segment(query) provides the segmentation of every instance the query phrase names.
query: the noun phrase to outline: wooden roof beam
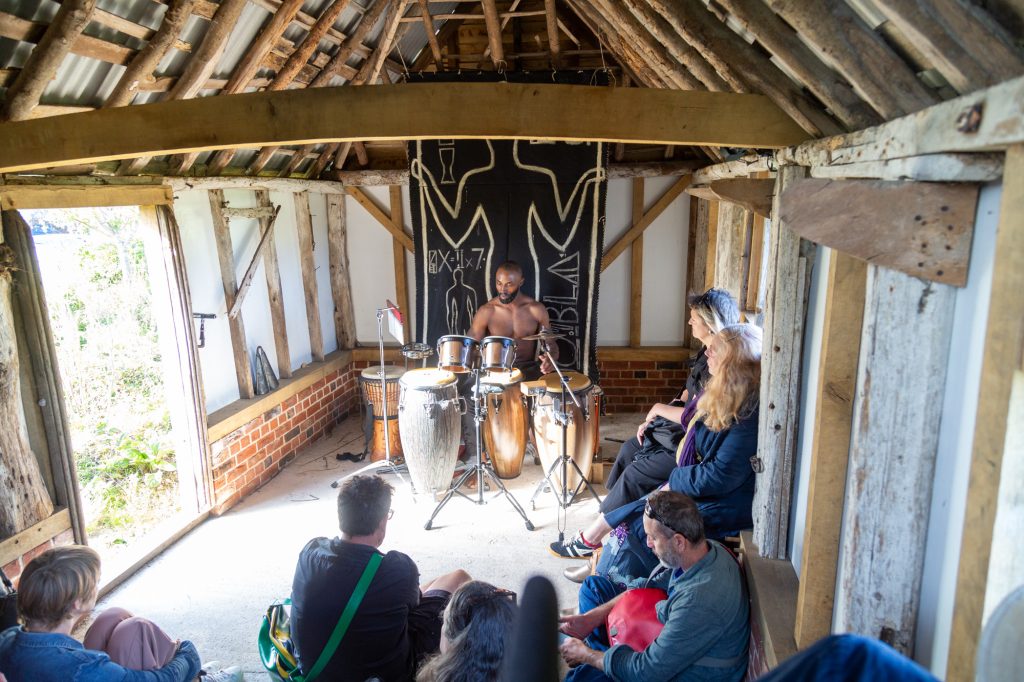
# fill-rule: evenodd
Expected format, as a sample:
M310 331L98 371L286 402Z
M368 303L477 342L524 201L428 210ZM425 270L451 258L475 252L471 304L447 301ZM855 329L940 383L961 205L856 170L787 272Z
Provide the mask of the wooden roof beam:
M800 89L777 67L718 19L702 3L670 2L663 0L645 0L648 4L671 24L676 31L711 63L727 81L743 83L752 91L764 93L796 121L805 131L816 136L836 134L842 129L816 104L807 98Z
M801 84L817 96L822 102L848 129L855 130L878 124L883 120L854 90L844 78L829 67L803 42L795 31L784 22L761 1L751 2L747 0L718 0L720 4L764 47L793 72Z
M556 13L555 0L544 0L545 10L545 21L552 68L556 69L561 66L561 49L557 14Z
M927 107L939 101L936 95L929 90L905 62L852 9L844 0L821 0L811 3L791 0L766 0L768 6L791 25L806 40L815 46L834 70L846 77L872 107L887 120Z
M312 144L326 142L460 138L622 141L634 143L770 148L786 147L806 140L806 134L777 106L761 95L547 84L522 84L499 82L379 86L371 88L338 87L240 94L138 105L0 125L0 173L116 159L210 149ZM577 112L570 121L560 114L566 111ZM486 117L479 116L480 109L491 113Z
M499 20L498 14L494 0L481 0L488 38L490 52L492 61L496 69L501 69L505 60L502 44L502 30Z
M1002 27L993 22L979 6L954 0L887 0L878 4L878 8L938 70L947 81L961 94L998 83L1024 73L1024 60L1020 49Z
M30 54L17 78L7 91L4 106L4 120L15 121L29 118L40 97L78 36L89 22L95 6L95 0L67 0L61 6L45 33Z
M599 42L607 45L610 53L614 55L626 73L630 76L634 83L642 84L649 88L665 88L664 82L650 69L646 63L631 46L621 41L618 34L605 17L586 0L566 0L583 23L588 26Z
M443 70L443 58L440 46L434 27L433 20L430 13L428 4L426 0L418 0L418 4L426 35L429 47L438 71Z

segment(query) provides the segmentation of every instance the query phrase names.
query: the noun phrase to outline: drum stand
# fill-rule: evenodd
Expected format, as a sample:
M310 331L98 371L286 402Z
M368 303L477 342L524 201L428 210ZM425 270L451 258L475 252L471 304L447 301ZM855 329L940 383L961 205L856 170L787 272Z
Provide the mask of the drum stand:
M440 511L456 494L479 505L485 504L484 495L484 474L500 489L491 499L503 495L524 520L527 530L534 530L534 526L527 516L525 511L496 475L490 463L482 460L481 424L485 417L485 409L482 405L486 399L480 390L480 369L473 369L474 379L474 391L473 400L475 436L477 445L476 460L475 464L466 468L460 477L453 483L424 526L425 530L431 530L433 521ZM476 500L462 492L459 488L474 474L476 475Z
M393 307L384 307L376 310L380 364L379 375L381 383L382 399L382 414L384 429L385 459L365 467L356 473L360 473L367 469L376 469L376 473L394 474L404 483L402 472L409 472L405 464L395 464L391 458L390 439L390 433L388 427L387 380L386 376L383 337L383 321L386 311L398 309ZM337 479L331 483L331 488L337 488L341 482L353 474L349 474Z
M569 388L568 380L551 357L546 341L542 341L547 355L559 377L562 388L562 397L556 419L561 427L562 442L561 457L553 461L531 497L531 508L536 509L535 501L546 483L558 502L558 542L564 541L564 530L565 526L563 513L574 501L585 485L595 499L600 503L601 499L593 486L574 459L569 456L567 446L567 427L570 416L567 410L566 394L578 408L583 409L577 397ZM570 464L581 480L570 492L567 477ZM556 486L551 478L557 467L560 467L560 486Z

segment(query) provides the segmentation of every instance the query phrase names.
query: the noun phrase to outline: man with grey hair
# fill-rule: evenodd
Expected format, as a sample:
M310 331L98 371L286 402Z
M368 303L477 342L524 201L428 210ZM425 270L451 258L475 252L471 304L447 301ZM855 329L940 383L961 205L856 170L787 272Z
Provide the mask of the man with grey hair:
M657 604L657 617L664 627L656 639L643 651L636 651L625 645L609 646L605 622L613 607L627 592L601 576L590 576L584 581L579 594L579 614L562 618L561 631L570 636L561 646L562 657L573 668L566 677L566 682L668 680L708 680L737 681L743 678L746 670L749 633L749 607L745 586L736 561L721 544L705 539L702 519L695 502L687 496L673 491L659 491L650 495L645 508L643 522L648 544L661 563L648 578L637 581L628 587L659 587L667 592L667 599Z

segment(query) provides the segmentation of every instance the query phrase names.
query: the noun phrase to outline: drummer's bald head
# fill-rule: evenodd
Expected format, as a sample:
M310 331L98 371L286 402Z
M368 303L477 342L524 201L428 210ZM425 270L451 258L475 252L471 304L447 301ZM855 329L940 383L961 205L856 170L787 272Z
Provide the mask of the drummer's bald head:
M523 277L523 269L517 262L509 260L499 265L496 272L503 272L509 275L517 275L521 280Z

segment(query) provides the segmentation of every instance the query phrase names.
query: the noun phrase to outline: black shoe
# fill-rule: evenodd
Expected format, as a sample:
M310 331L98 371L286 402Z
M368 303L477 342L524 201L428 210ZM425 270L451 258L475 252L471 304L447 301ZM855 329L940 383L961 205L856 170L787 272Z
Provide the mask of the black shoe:
M582 531L574 539L567 541L557 541L549 544L550 552L561 558L572 559L585 559L590 557L596 549L584 543Z

